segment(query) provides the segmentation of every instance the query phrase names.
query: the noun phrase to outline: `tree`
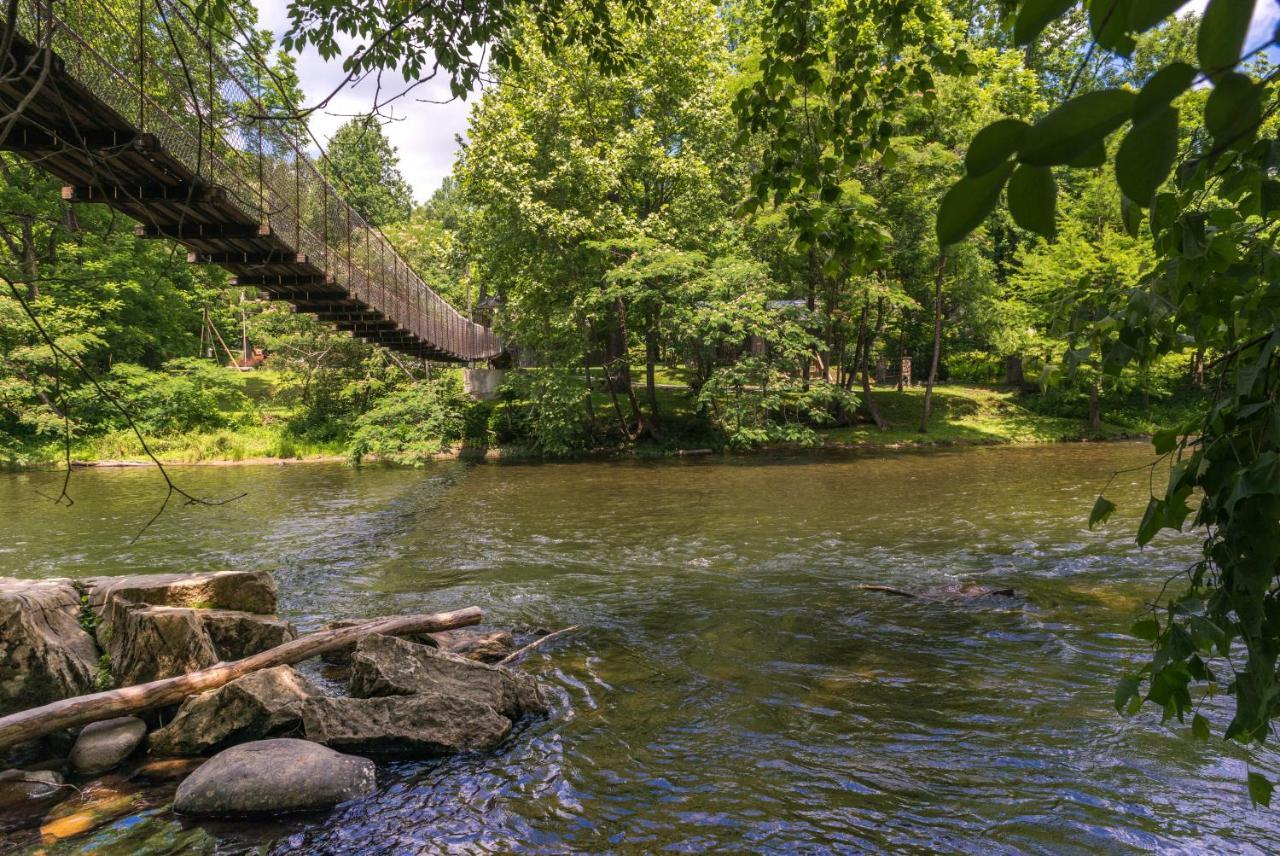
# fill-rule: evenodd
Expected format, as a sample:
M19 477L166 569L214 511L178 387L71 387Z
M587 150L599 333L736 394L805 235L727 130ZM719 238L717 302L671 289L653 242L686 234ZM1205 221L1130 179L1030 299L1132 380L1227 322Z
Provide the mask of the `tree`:
M398 169L399 160L396 148L388 140L378 120L372 116L363 116L348 121L337 130L329 142L327 156L321 159L320 170L348 203L374 227L407 220L412 212L412 191Z
M1255 4L1252 0L1210 0L1195 27L1195 64L1178 60L1157 62L1139 92L1113 87L1073 95L1032 125L1004 119L975 134L967 159L968 173L947 196L938 217L939 240L947 245L963 239L996 206L1007 183L1009 211L1023 225L1052 239L1058 171L1111 166L1120 193L1120 215L1130 234L1149 237L1155 262L1132 285L1124 306L1083 324L1101 347L1103 369L1112 375L1152 354L1172 353L1190 347L1212 355L1214 398L1196 420L1157 431L1154 448L1168 468L1167 487L1153 493L1138 529L1137 542L1146 545L1164 528L1180 530L1190 521L1204 534L1202 556L1181 576L1182 590L1167 586L1132 632L1153 645L1152 659L1121 681L1116 694L1116 709L1134 712L1145 702L1159 706L1165 719L1192 717L1192 734L1207 738L1211 725L1196 711L1191 689L1231 694L1236 712L1224 735L1245 742L1263 742L1280 710L1280 682L1277 678L1280 584L1280 433L1276 393L1280 386L1280 306L1270 297L1277 257L1275 224L1280 213L1280 182L1276 177L1276 128L1269 118L1280 103L1269 73L1259 80L1245 66L1261 47L1246 44ZM1121 58L1133 55L1140 36L1162 22L1177 4L1100 3L1089 5L1094 53ZM1017 42L1029 45L1056 16L1043 2L1010 3ZM1270 802L1273 784L1259 773L1249 773L1249 791L1255 802ZM1115 507L1104 495L1090 514L1091 526L1107 519ZM1178 137L1182 110L1200 119L1190 139ZM1186 93L1200 81L1212 85L1205 98ZM1125 127L1123 137L1110 156L1106 139ZM1189 501L1195 492L1201 498L1194 515Z

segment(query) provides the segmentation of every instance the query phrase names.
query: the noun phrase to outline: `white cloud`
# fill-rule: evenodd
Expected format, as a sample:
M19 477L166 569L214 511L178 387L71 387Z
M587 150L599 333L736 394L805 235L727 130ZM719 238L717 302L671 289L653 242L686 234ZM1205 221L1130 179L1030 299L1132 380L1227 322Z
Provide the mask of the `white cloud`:
M386 109L396 120L385 125L386 134L399 151L401 172L412 185L416 199L425 201L451 171L457 148L456 136L465 134L467 116L473 100L444 103L424 103L418 100L445 101L450 97L447 80L437 79L424 84ZM322 144L353 114L368 113L377 95L376 80L367 79L356 85L346 87L322 110L311 116L310 127ZM325 61L311 47L297 57L297 70L307 105L313 105L330 94L345 78L340 60ZM287 31L289 24L286 10L289 0L256 0L260 26L274 32L278 38ZM384 95L398 84L403 87L402 78L388 75Z

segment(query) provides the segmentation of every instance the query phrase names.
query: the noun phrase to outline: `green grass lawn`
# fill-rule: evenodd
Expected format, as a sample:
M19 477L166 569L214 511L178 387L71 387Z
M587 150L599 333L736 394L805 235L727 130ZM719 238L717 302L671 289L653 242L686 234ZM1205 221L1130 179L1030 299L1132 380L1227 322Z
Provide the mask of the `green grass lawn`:
M892 389L873 391L874 399L891 428L880 432L872 423L827 429L821 432L829 445L869 445L924 444L938 442L963 443L1015 443L1048 442L1087 438L1110 439L1121 437L1133 430L1105 423L1100 432L1090 432L1083 420L1043 415L1021 405L1018 392L1002 389L947 384L935 387L929 431L926 435L918 431L924 395L923 385L899 392Z

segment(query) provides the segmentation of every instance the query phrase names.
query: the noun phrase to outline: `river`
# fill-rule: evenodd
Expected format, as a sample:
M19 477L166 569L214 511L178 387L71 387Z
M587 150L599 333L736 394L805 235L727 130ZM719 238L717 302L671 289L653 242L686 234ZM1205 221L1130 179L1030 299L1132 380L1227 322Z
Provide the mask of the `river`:
M76 471L71 509L52 506L58 473L0 475L0 567L5 575L40 576L238 568L269 569L281 583L282 613L306 630L329 618L482 606L493 625L553 628L580 623L587 629L529 658L553 702L552 716L523 724L496 753L434 761L383 762L376 794L322 816L259 824L189 824L167 811L165 794L139 797L133 809L98 830L46 846L47 853L286 852L823 852L1114 853L1150 851L1274 852L1280 845L1275 812L1250 808L1244 784L1246 762L1276 779L1280 755L1190 738L1188 726L1162 726L1154 709L1125 720L1111 708L1115 681L1143 652L1125 630L1163 580L1195 558L1195 538L1163 536L1143 552L1131 540L1149 486L1147 471L1120 475L1110 494L1121 508L1109 526L1090 533L1084 521L1097 491L1113 471L1150 461L1149 445L1074 444L865 454L811 454L680 461L509 465L444 463L420 470L313 465L174 469L184 487L203 496L248 495L221 508L174 505L134 543L129 543L164 497L157 475L145 470ZM1014 602L955 603L908 599L857 589L868 582L915 590L957 581L1017 589ZM1229 709L1214 701L1203 708L1220 734Z

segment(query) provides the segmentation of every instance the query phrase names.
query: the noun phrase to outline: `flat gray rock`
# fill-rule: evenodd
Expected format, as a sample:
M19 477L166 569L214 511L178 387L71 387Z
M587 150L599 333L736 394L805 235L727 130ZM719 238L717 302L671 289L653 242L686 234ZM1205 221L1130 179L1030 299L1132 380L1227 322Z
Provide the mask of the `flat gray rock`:
M145 722L135 717L120 717L90 724L84 727L78 736L70 754L70 762L73 769L82 774L97 774L114 768L131 755L141 743L147 732Z
M515 720L527 713L545 712L545 708L535 680L531 676L504 668L480 663L430 647L386 635L371 635L360 638L352 658L352 669L349 686L352 697L361 698L416 694L430 692L486 704L508 719Z
M155 755L194 755L252 740L259 740L300 725L302 702L321 691L290 666L283 665L248 674L221 687L186 699L171 722L150 735L149 750Z
M487 704L469 699L432 692L414 695L361 699L321 697L308 699L303 706L303 721L307 738L340 749L365 753L422 756L435 756L494 748L506 738L513 723Z
M63 579L33 580L0 578L0 716L92 691L99 655L94 639L79 625L81 605L79 592L70 581Z
M174 809L179 813L201 816L254 816L327 809L344 801L370 794L375 787L375 765L368 759L342 754L310 741L284 738L247 743L225 750L212 758L183 781L175 794Z

